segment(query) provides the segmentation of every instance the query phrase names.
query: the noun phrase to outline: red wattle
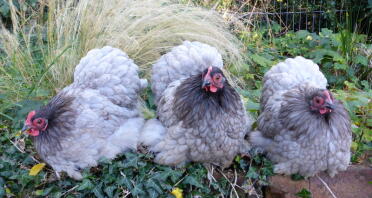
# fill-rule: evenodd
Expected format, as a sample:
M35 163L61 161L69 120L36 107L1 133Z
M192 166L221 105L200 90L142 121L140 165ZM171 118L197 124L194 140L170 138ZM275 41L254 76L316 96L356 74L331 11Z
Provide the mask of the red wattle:
M33 136L38 136L39 134L39 130L35 129L30 129L26 132L30 135Z
M218 88L214 87L216 86L211 85L210 87L210 91L214 93L217 92Z

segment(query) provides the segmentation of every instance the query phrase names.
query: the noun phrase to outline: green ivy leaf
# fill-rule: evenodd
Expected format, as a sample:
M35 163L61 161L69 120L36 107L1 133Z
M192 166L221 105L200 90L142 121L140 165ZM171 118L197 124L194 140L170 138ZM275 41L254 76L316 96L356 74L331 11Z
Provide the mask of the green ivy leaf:
M171 180L174 184L176 182L182 177L183 173L183 172L178 170L173 170L169 172Z
M306 30L300 30L296 32L296 38L300 39L304 39L309 35L311 34Z
M147 191L149 195L148 197L152 198L156 198L159 197L159 193L155 190L151 188L152 189L150 189Z
M129 153L125 153L126 158L127 158L124 163L124 168L130 168L128 167L138 168L138 156L136 154L128 152Z
M129 179L125 176L126 177L121 177L119 181L117 182L119 185L123 185L128 189L130 190L133 189L133 186Z
M143 189L143 184L138 184L136 185L135 185L133 189L132 188L131 192L133 196L137 196L146 194L144 190Z
M312 196L311 195L311 191L310 193L307 189L303 188L300 192L296 193L295 195L302 198L311 198Z
M250 167L246 175L246 177L253 179L255 179L259 178L259 173L258 175L257 171L255 167Z
M83 179L83 181L81 185L76 189L79 191L85 190L89 190L93 189L94 185L92 183L89 179Z
M5 196L5 192L6 194L4 187L5 182L3 178L0 176L0 197L1 197ZM1 166L0 169L1 171Z
M263 66L264 67L268 67L273 65L273 62L266 58L256 54L252 54L250 57L253 61L259 65Z
M114 191L118 188L115 186L109 186L105 188L104 191L107 195L109 197L113 197L114 195Z
M92 191L97 198L105 198L105 195L104 197L103 193L101 189L102 185L101 183L100 185L96 186Z
M6 2L0 6L0 16L7 17L10 15L10 10L9 6L7 2Z
M43 190L37 190L33 193L38 196L42 196L43 194Z
M345 64L335 63L334 66L335 69L340 70L346 70L348 66Z
M305 179L304 178L302 175L298 174L292 174L291 177L292 180L297 181Z
M152 179L151 179L147 181L145 185L146 188L149 189L151 188L155 190L159 193L162 193L162 188L160 188L158 184Z
M319 64L323 62L322 61L326 56L331 57L334 62L337 62L341 64L346 64L346 61L343 56L342 56L336 51L335 51L328 49L318 49L320 50L316 50L310 53L309 54L312 59L313 57L313 61Z
M354 56L353 62L357 64L360 64L364 66L368 66L368 58L364 56L358 55L355 57Z
M200 183L200 182L195 179L195 177L189 175L188 177L187 175L182 183L184 184L188 184L201 188L205 187Z
M52 191L54 187L49 187L49 188L38 190L35 191L35 195L40 196L46 196Z

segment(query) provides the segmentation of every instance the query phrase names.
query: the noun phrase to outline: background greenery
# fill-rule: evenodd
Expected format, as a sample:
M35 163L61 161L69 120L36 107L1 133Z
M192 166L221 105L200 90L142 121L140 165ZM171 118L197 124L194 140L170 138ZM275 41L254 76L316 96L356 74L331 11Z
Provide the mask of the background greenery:
M63 8L64 1L50 1L49 5L45 1L29 0L18 0L11 3L6 0L0 0L0 15L3 22L0 39L0 197L35 197L39 196L60 197L126 197L173 197L171 191L176 187L183 190L184 197L196 195L205 197L228 196L240 197L249 196L258 197L262 195L262 186L267 185L268 177L272 175L272 165L266 158L252 150L250 158L246 156L237 156L232 166L224 171L214 170L215 180L209 181L206 176L206 170L200 164L190 163L186 167L178 169L152 164L152 154L141 154L127 153L112 161L104 161L97 167L84 170L84 181L78 182L65 177L58 181L49 166L35 176L29 176L29 169L41 161L35 152L29 139L18 132L28 112L41 106L60 89L71 81L70 74L79 59L93 46L106 43L108 38L114 42L127 40L119 35L131 37L138 35L148 38L160 33L154 27L144 23L139 18L133 31L121 30L115 34L113 13L118 12L113 8L102 4L103 9L89 10L93 15L79 13L67 14L72 7L82 10L75 1L65 1L71 4ZM261 81L264 74L271 66L288 57L300 55L313 60L320 65L329 82L330 88L338 99L342 100L349 111L353 122L353 163L371 163L372 134L371 89L372 48L368 17L371 13L372 1L360 1L361 5L352 1L326 1L322 8L330 10L327 14L328 28L319 28L314 32L287 28L275 17L263 19L255 16L249 17L249 11L272 12L280 12L278 5L297 5L296 9L311 11L319 9L319 1L304 5L295 0L285 1L193 0L182 0L184 6L204 7L205 9L190 8L187 12L173 15L175 11L187 8L178 6L169 10L171 14L162 16L161 20L151 15L155 22L167 23L181 19L190 25L184 27L182 34L190 37L172 36L181 29L167 29L171 41L155 40L153 45L170 46L184 39L199 40L216 45L225 50L224 57L229 65L227 72L245 99L247 109L254 117L258 115ZM195 29L192 28L198 19L193 20L193 16L207 17L207 9L214 9L220 12L234 34L234 39L218 24L222 23L217 16L207 18L208 26L202 24ZM151 59L143 59L138 47L127 48L119 46L139 63L142 70L142 75L146 76ZM150 90L143 94L146 117L153 116L155 108ZM79 14L83 15L78 25L61 20L65 17L72 19ZM153 50L149 48L145 52L155 57L167 50L166 48ZM341 18L335 16L333 10L346 8L350 11ZM209 37L227 38L222 45ZM126 12L137 12L138 7L129 7ZM242 48L243 54L235 53L236 47ZM154 4L155 9L165 12L158 4ZM195 31L204 36L192 37ZM126 23L124 17L117 24ZM92 26L92 21L96 22L98 26ZM103 13L102 18L96 13ZM162 4L170 4L166 0ZM107 25L108 20L113 24Z

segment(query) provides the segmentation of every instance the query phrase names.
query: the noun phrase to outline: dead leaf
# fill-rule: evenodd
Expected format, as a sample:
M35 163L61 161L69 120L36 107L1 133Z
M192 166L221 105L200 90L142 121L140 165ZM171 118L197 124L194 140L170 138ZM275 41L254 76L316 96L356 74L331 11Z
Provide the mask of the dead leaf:
M40 163L35 165L30 169L29 175L31 176L35 176L44 168L46 164L44 163Z

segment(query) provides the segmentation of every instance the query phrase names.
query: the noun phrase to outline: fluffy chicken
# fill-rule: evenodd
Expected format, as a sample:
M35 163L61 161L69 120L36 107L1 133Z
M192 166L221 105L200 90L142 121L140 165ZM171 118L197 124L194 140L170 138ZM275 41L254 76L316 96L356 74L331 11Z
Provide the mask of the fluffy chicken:
M258 119L258 131L250 133L250 140L253 145L260 147L267 151L269 158L275 163L274 172L288 175L298 173L306 177L312 176L321 171L327 171L329 175L333 177L338 172L347 169L350 159L350 148L352 139L351 132L351 125L348 113L341 102L335 99L330 91L326 89L327 81L323 74L319 71L319 67L313 62L302 57L287 59L273 67L265 74L263 83L264 83L261 100L261 113Z
M252 119L247 115L240 96L229 83L222 71L223 64L221 56L215 48L202 43L185 41L182 45L175 47L168 53L164 55L152 66L152 88L157 106L157 113L158 119L149 120L145 125L141 141L156 153L155 162L162 164L179 166L189 161L203 162L209 165L214 164L223 167L229 166L236 154L247 149L247 143L243 138L250 130Z
M136 149L140 132L145 122L138 109L138 94L140 90L147 86L147 81L138 77L138 68L127 55L117 48L107 47L92 50L81 60L74 73L74 82L61 91L45 106L28 114L23 130L27 132L32 138L36 149L41 158L45 161L57 172L65 171L71 177L75 179L82 179L81 168L95 166L100 158L113 158L118 154L129 149Z

